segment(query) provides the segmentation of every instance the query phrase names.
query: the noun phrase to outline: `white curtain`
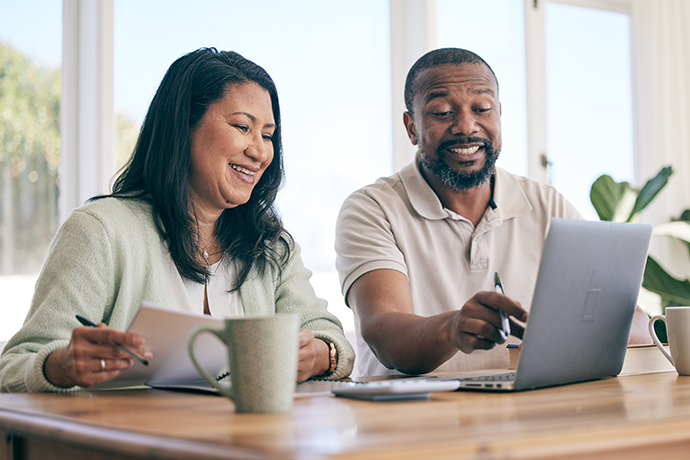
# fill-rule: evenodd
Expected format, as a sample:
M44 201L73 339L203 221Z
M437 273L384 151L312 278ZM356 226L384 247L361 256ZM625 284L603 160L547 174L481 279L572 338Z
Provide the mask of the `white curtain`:
M633 60L635 68L635 98L636 112L635 127L637 152L636 185L642 185L664 166L672 165L675 171L668 185L642 216L644 221L654 224L662 223L680 215L683 210L690 208L690 0L633 0ZM684 278L690 274L690 264L685 247L677 241L656 239L652 243L652 254L658 257L671 274Z

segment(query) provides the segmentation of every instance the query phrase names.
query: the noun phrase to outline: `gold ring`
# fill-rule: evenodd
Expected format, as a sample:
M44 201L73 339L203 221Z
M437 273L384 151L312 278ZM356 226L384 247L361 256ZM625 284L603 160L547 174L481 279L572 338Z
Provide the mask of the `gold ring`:
M100 364L101 372L104 372L106 367L106 364L104 359L100 359Z

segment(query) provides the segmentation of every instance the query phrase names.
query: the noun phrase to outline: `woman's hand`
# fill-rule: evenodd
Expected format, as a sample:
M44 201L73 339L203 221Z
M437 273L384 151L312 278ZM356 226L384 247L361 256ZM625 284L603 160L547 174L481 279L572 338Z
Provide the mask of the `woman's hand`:
M44 363L44 373L47 380L58 387L69 388L76 385L86 388L111 380L119 375L121 371L129 368L133 365L132 357L113 344L119 343L138 355L148 359L152 358L152 352L142 347L144 340L141 336L108 328L104 323L100 323L98 327L78 327L74 329L69 343L65 348L59 349L50 354Z
M320 375L328 371L330 367L330 352L329 347L324 341L315 338L309 330L301 330L299 334L299 352L297 378L297 382L301 382L313 376Z

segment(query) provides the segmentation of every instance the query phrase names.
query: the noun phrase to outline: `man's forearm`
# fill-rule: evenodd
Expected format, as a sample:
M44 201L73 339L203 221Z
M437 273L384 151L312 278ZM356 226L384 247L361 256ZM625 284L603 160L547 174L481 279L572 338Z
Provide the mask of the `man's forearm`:
M451 344L450 333L453 311L430 317L423 317L412 314L396 312L385 312L370 318L361 324L362 337L369 345L375 355L384 366L409 374L421 374L433 371L457 353L459 349Z

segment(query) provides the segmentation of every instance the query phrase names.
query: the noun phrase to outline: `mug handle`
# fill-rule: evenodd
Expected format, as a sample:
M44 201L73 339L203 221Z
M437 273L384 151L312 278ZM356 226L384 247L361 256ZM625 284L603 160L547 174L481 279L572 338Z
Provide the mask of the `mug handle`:
M195 342L198 335L204 332L212 333L218 337L223 343L223 339L220 335L221 330L214 329L209 327L197 327L191 334L188 344L188 348L191 359L196 368L203 377L216 389L222 394L234 400L235 394L231 384L229 387L221 386L211 374L199 363L194 351Z
M665 315L654 315L649 321L648 326L649 332L655 344L661 351L671 364L675 366L672 356L667 352L663 345L658 338L654 329L654 325L657 320L661 320L667 325ZM668 331L668 325L667 328Z

